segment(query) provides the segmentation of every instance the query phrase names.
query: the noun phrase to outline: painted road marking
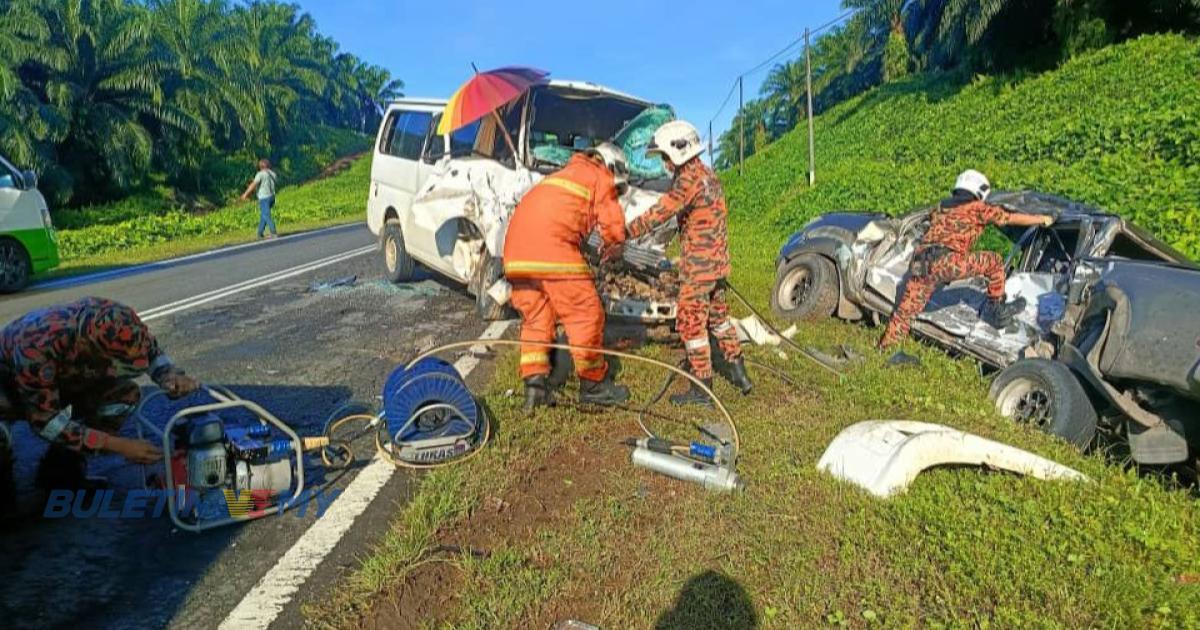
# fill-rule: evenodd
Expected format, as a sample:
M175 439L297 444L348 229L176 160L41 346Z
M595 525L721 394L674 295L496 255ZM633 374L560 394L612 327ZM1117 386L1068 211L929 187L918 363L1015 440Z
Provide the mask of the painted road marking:
M397 469L394 465L376 455L371 463L358 474L327 510L322 517L314 522L229 614L219 626L221 630L267 629L308 578L351 527L357 517L365 511ZM486 346L472 346L470 353L458 359L454 365L464 378L479 365L478 355ZM498 321L492 323L479 338L482 340L498 339L507 329L511 321Z
M362 226L362 224L349 224L292 234L275 239L250 242L197 253L179 257L115 269L32 284L26 290L51 290L87 284L171 267L194 260L223 255L247 248L281 244L290 240L314 237L330 231L348 231L349 227Z
M173 302L143 311L139 314L142 321L150 321L217 300L285 279L306 273L323 267L341 262L376 250L373 244L361 248L262 276Z

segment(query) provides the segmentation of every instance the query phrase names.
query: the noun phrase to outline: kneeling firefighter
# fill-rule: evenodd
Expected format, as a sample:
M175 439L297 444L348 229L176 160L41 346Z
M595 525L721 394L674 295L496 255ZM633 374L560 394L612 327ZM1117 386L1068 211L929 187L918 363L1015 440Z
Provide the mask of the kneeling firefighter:
M729 319L725 295L726 279L730 272L727 233L727 209L722 188L714 173L700 158L703 148L698 131L689 122L671 121L656 130L647 149L647 154L658 154L673 177L670 189L657 204L631 222L627 230L628 239L639 238L677 215L680 228L682 252L677 320L677 329L685 346L691 374L711 387L713 369L709 336L714 337L725 361L718 368L724 377L745 395L753 388L744 367L741 348L736 329ZM693 383L687 392L672 396L670 401L677 405L712 405L708 395Z
M606 317L589 266L579 248L588 235L597 228L609 252L625 240L624 213L617 199L626 186L628 171L623 151L611 143L605 143L572 157L565 167L539 182L522 197L513 214L506 234L503 255L504 273L512 286L511 305L522 314L521 341L554 342L556 323L561 322L571 345L593 348L601 348ZM576 350L571 353L580 381L580 402L615 406L629 399L629 388L613 383L605 357L596 352ZM548 377L551 369L549 348L530 345L521 347L520 372L525 384L525 409L554 403Z
M176 368L160 349L153 335L131 308L109 300L91 297L66 304L33 311L10 323L0 334L0 421L27 420L34 432L50 443L50 448L39 464L36 483L44 489L78 489L84 486L86 465L85 454L115 453L134 463L154 463L162 457L161 449L150 442L119 437L115 434L140 400L140 389L132 379L146 373L174 399L196 391L199 383Z
M910 268L910 274L897 306L879 343L880 350L896 345L907 336L913 318L923 310L936 289L940 286L957 280L981 276L987 279L988 315L995 327L1004 328L1010 325L1014 316L1024 310L1026 305L1023 297L1007 303L1005 293L1006 277L1002 258L994 252L971 252L987 225L1048 226L1054 222L1053 217L1009 212L1002 207L985 203L991 188L988 179L979 171L967 170L958 176L951 197L941 202L930 216L930 226L915 251Z

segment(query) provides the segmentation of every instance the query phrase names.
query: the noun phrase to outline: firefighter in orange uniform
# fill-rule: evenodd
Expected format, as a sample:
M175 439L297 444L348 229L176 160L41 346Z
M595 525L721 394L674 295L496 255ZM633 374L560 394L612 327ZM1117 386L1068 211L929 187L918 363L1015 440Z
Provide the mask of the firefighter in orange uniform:
M521 341L554 342L556 323L561 322L572 345L594 348L602 347L605 315L590 269L580 250L581 244L597 227L609 252L625 240L624 213L617 199L627 183L627 167L622 150L609 142L573 156L565 167L542 180L523 196L513 214L506 233L503 257L505 275L512 286L511 305L522 314ZM571 353L580 381L580 402L615 406L629 399L629 388L615 384L608 373L608 364L600 353L577 349ZM530 345L521 347L520 372L525 384L525 409L553 404L553 394L548 383L551 349Z

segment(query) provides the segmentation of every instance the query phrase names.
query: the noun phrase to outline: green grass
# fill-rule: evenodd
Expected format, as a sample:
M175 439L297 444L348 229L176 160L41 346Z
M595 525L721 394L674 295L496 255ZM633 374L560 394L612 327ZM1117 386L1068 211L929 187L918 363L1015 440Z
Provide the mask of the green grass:
M573 617L604 627L763 627L866 626L968 628L1049 627L1200 627L1200 511L1195 496L1163 479L1139 475L1103 453L1080 454L1069 445L996 416L986 397L987 383L974 364L910 342L906 349L922 358L922 367L890 370L871 348L880 331L834 321L802 326L797 341L824 347L846 341L868 356L840 380L798 359L752 347L750 356L787 369L799 385L794 388L760 372L754 396L743 398L719 384L742 433L744 495L717 495L631 467L617 438L639 434L632 414L588 414L564 407L532 417L520 411L515 356L504 353L485 399L501 422L501 433L482 455L459 467L437 470L425 476L413 502L401 508L386 540L329 600L306 609L314 624L348 628L384 619L408 584L417 584L435 560L443 573L439 591L454 596L435 607L455 627L545 627L556 618ZM921 78L874 91L818 119L818 186L805 185L806 149L803 134L790 135L747 162L745 175L726 174L736 284L763 308L773 280L773 258L787 235L817 213L844 208L901 211L939 198L962 167L981 168L1002 188L1030 186L1076 197L1133 217L1194 256L1200 248L1196 153L1200 45L1182 37L1160 35L1100 51L1031 78L984 78L957 88ZM1039 453L1086 473L1090 483L1047 482L967 468L935 470L920 475L904 496L881 501L817 471L814 465L832 438L848 425L867 419L912 419L946 424ZM627 362L624 377L641 403L653 393L661 374ZM514 512L554 513L526 530L495 525L497 507L507 500ZM651 423L672 438L691 439L684 414L662 406L656 409L675 418ZM432 552L439 545L464 541L487 549L488 559ZM647 355L673 357L664 347L651 347Z
M170 211L154 214L130 210L126 218L73 229L59 230L60 250L64 262L60 267L38 278L45 279L158 260L205 251L218 247L255 240L259 213L257 202L238 202L205 214ZM355 222L364 221L366 193L369 186L371 158L359 158L343 173L301 185L280 187L274 212L277 228L284 234Z

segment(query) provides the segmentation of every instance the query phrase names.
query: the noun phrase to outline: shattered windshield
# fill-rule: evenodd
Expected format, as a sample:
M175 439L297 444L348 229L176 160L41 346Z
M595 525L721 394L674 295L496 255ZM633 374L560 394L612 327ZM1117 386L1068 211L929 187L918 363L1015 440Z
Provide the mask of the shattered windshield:
M552 87L533 90L532 99L532 118L529 128L529 145L534 168L547 173L565 165L573 154L611 139L624 149L631 168L631 176L634 181L666 178L666 173L660 161L645 155L645 148L653 132L658 126L674 117L670 109L665 107L650 107L619 97Z

